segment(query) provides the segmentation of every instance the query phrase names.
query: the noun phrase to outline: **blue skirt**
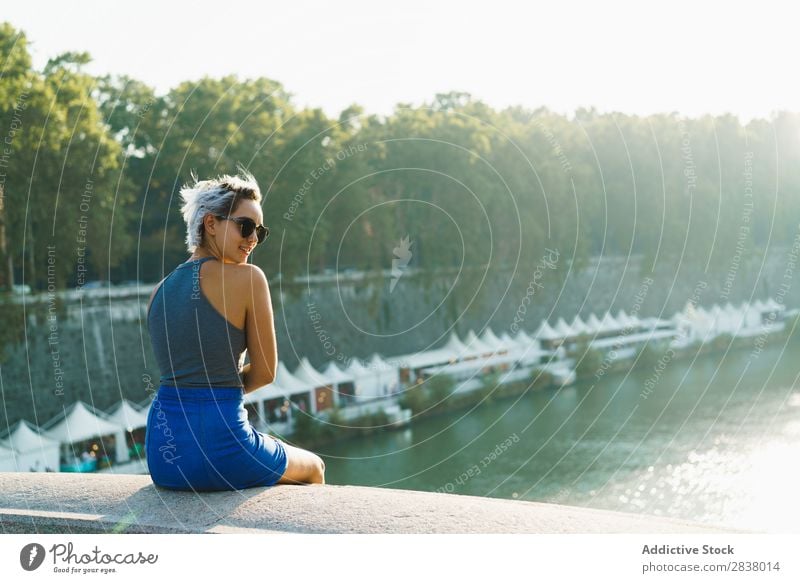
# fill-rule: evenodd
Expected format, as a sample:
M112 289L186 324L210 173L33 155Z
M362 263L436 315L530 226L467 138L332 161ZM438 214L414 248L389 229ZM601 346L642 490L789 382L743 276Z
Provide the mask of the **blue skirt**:
M145 442L146 457L151 477L156 485L169 489L202 491L235 490L253 487L274 485L284 474L288 462L283 442L255 430L249 422L241 387L183 388L161 385L149 410Z

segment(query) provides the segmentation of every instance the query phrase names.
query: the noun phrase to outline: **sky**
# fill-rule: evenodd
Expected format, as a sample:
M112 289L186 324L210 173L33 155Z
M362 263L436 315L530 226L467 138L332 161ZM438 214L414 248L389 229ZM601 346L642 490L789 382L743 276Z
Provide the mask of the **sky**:
M578 2L574 0L549 0L545 2L405 0L401 3L337 1L248 2L241 0L176 2L145 0L129 3L90 0L5 2L0 17L26 33L31 43L35 66L40 69L50 57L67 50L88 51L95 60L85 69L92 74L125 74L143 81L163 93L180 82L236 74L241 79L263 76L281 82L298 106L320 107L331 117L355 102L369 113L389 114L397 103L423 104L439 93L463 90L497 108L518 104L533 109L544 106L567 115L582 107L640 115L674 111L687 116L733 113L745 121L781 110L800 111L800 87L795 59L800 53L800 35L791 2L718 2L695 0Z

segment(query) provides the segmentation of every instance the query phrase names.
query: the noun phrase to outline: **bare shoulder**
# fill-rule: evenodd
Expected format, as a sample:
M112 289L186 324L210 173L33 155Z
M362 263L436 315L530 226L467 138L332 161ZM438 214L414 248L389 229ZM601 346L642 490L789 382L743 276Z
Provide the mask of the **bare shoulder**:
M267 278L263 271L258 265L244 263L243 264L225 265L226 273L230 275L230 279L235 287L243 293L247 293L251 296L258 291L267 286Z
M257 280L262 280L266 281L266 276L261 268L257 265L245 263L240 264L226 265L225 268L231 270L233 277L246 281Z

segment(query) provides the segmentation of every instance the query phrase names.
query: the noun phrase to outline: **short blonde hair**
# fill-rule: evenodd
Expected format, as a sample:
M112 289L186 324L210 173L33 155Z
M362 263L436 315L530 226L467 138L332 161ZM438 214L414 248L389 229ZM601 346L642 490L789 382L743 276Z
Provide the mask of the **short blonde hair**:
M182 200L181 212L187 227L186 242L188 251L192 253L203 244L204 226L203 218L208 214L228 216L234 212L242 199L253 200L260 204L262 198L258 184L252 174L240 168L238 175L223 175L213 179L199 181L194 173L191 174L191 184L184 185L179 192Z

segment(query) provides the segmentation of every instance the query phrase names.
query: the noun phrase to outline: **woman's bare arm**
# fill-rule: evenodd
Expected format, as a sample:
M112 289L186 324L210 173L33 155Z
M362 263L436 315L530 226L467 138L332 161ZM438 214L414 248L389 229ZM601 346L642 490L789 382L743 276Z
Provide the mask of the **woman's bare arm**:
M248 299L245 327L247 347L250 363L243 368L242 373L245 393L250 392L274 381L277 367L277 350L273 311L269 287L266 276L257 265L248 264L245 271L242 285L243 293Z

